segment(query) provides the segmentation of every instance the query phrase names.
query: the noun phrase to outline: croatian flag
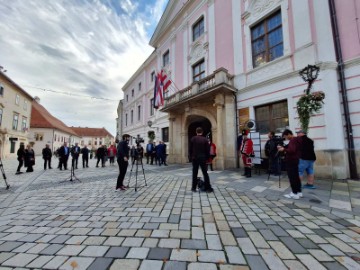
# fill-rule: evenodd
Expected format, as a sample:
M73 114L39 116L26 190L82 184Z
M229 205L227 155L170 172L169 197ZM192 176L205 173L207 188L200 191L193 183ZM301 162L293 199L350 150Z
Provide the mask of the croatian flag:
M161 106L165 105L164 104L164 94L167 89L171 84L171 80L169 79L168 78L166 74L162 69L155 77L154 96L154 108L157 109Z

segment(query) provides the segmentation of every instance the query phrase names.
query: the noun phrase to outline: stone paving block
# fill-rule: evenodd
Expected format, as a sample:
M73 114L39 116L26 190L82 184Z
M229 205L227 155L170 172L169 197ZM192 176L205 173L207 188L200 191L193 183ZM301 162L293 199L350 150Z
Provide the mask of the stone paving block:
M353 248L342 241L341 240L334 237L329 237L325 238L329 243L335 246L341 250L342 251L348 253L357 253L355 249L353 249Z
M270 247L262 236L259 232L248 232L249 236L249 237L257 248L270 248Z
M257 250L254 245L250 239L251 238L237 238L238 243L241 249L244 254L254 254L254 255L258 254Z
M45 235L42 234L30 234L26 235L26 236L19 239L18 240L18 241L27 242L33 242L39 239Z
M277 255L273 250L269 249L259 249L258 251L259 253L266 263L270 268L271 269L283 270L287 270L288 269Z
M170 260L178 261L182 261L193 262L197 261L196 251L195 250L177 249L173 249L170 258Z
M206 235L206 240L208 248L212 250L222 250L223 248L220 239L221 238L217 235Z
M142 246L143 247L147 247L151 248L153 247L157 247L158 243L159 243L159 239L150 238L146 238L143 243Z
M151 236L151 237L160 238L168 238L170 233L170 230L165 230L161 229L163 230L153 230Z
M142 244L144 240L144 238L128 237L123 241L122 246L136 247L140 247Z
M190 270L204 270L202 269L211 270L217 270L217 265L213 263L191 263L189 264L187 269Z
M25 243L23 244L17 248L12 250L14 251L12 252L19 253L24 253L28 250L36 245L36 243Z
M166 261L164 266L164 270L187 270L187 264L186 262L178 261Z
M231 265L222 265L218 266L221 267L218 269L223 270L249 270L251 269L247 266Z
M341 256L339 257L334 257L336 260L346 268L350 270L356 270L360 269L360 263L355 261L351 258L349 257Z
M102 245L107 238L106 237L98 236L90 236L86 238L82 243L84 245Z
M126 258L135 259L145 259L147 257L149 250L149 248L135 247L131 247L129 251L126 257Z
M116 258L125 258L130 248L126 247L110 247L105 255L105 257Z
M308 268L307 268L300 262L296 260L284 260L284 264L289 268L287 269L302 270L308 270Z
M276 236L280 237L289 236L289 235L284 229L279 226L271 225L273 226L268 226L273 232Z
M291 260L296 259L293 253L280 241L269 241L270 246L272 247L280 258L286 260Z
M258 269L265 270L269 269L264 261L261 256L253 255L245 255L245 257L247 261L250 268L251 269Z
M322 266L322 264L317 261L314 257L308 254L297 254L298 259L309 269L326 270L326 268Z
M259 230L259 231L264 239L267 241L277 241L279 238L276 236L275 235L271 230L267 229L263 229Z
M85 236L73 236L66 241L65 244L74 245L78 245L82 244L85 239L87 239L87 236L83 235Z
M62 244L66 242L70 237L71 239L71 236L69 235L60 235L56 237L49 242L52 244Z
M147 260L143 260L140 266L139 270L161 270L163 265L163 261L157 261Z
M64 245L58 244L51 244L39 252L39 254L46 255L53 255L57 253L58 251L64 247Z
M308 253L306 249L300 245L297 241L290 237L280 237L280 239L287 247L287 248L291 250L291 252L295 253L296 254L304 254Z
M170 238L174 238L189 239L190 237L190 231L176 230L171 230L170 234Z
M164 248L171 248L175 249L176 248L180 248L180 239L160 239L159 246L159 247Z
M0 252L0 264L4 263L3 262L16 255L16 253L4 252Z
M217 227L216 229L216 224L214 223L204 223L204 227L206 235L207 234L218 234Z
M97 246L93 245L95 246L86 246L84 250L78 255L81 256L98 257L102 257L106 253L109 248L110 247L104 246Z
M185 239L181 240L181 248L184 249L206 249L206 241L204 240L198 240Z
M45 244L39 243L41 244L37 244L33 247L29 249L26 253L38 254L39 253L44 249L48 247L49 245L50 244Z
M226 255L227 255L229 263L232 264L246 264L245 258L244 257L240 250L240 248L236 246L225 246Z
M231 232L227 231L220 231L219 234L220 232L220 237L221 241L224 246L233 246L237 245L237 244L236 240Z
M74 268L77 270L85 270L92 264L95 259L96 258L87 258L75 257L71 257L62 265L61 265L59 269L62 270L73 270ZM73 266L76 265L76 267Z
M233 228L231 229L233 234L234 234L235 238L244 238L248 237L248 235L246 231L242 228Z
M24 244L21 242L7 241L9 242L6 242L0 245L0 252L6 252L11 251L17 248L22 245Z
M120 246L122 242L123 242L125 238L124 237L120 237L113 236L109 237L106 240L103 244L103 245L110 246Z
M172 214L173 215L170 215L168 222L171 223L173 223L178 224L180 220L180 215L176 215Z
M167 248L150 248L150 250L147 257L148 260L163 260L161 261L168 260L170 257L171 253L171 249Z
M37 255L31 254L19 253L21 254L15 254L17 255L13 256L4 262L1 264L5 266L18 267L24 267L32 261L37 257Z
M160 224L161 223L155 222L157 223L153 222L148 222L150 223L146 223L143 227L143 229L155 230L159 228Z
M28 263L27 267L32 268L41 268L53 258L55 256L44 255L43 256L39 256L29 264Z
M0 240L7 241L16 241L26 236L28 234L24 233L11 233L6 236L0 239Z
M92 263L87 269L88 270L107 270L111 264L112 264L113 260L112 258L96 258Z
M337 262L326 262L322 264L327 268L325 269L332 270L344 270L348 269L346 268Z
M86 246L74 245L66 245L56 253L56 255L75 256L77 256L85 247Z

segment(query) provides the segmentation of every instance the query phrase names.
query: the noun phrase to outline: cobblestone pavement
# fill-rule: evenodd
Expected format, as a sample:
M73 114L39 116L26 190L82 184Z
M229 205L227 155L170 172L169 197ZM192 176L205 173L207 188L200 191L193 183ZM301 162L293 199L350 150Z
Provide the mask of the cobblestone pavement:
M303 190L304 198L295 201L284 198L283 194L290 191L286 176L280 178L280 189L278 178L255 174L251 179L242 177L240 171L219 171L209 172L215 193L191 193L191 165L152 166L144 164L146 187L142 167L138 166L138 189L136 193L133 187L124 192L113 192L118 171L117 165L103 168L95 168L95 161L91 160L90 168L75 170L75 174L82 182L68 181L71 171L42 170L42 161L39 157L34 172L15 175L17 160L4 160L4 166L10 189L6 190L0 178L0 269L105 269L176 270L189 269L193 270L288 269L360 269L360 183L355 181L316 181L317 190ZM134 187L136 167L134 165L130 186Z

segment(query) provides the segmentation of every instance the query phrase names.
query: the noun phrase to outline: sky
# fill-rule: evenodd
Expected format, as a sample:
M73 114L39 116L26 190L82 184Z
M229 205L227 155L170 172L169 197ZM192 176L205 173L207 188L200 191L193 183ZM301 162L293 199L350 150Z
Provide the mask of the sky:
M148 43L165 8L168 0L19 0L0 0L0 64L10 78L32 96L40 97L40 104L46 108L50 113L68 126L101 128L105 127L111 134L116 135L116 125L118 101L124 97L121 88L146 59L154 49Z

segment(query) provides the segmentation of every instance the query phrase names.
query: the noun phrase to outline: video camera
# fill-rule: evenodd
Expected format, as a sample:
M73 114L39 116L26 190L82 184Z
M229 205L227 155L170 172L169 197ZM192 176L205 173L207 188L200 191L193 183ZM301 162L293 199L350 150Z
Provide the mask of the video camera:
M280 136L274 136L273 139L275 143L276 148L278 146L282 146L283 148L285 139Z
M137 137L133 137L135 138L135 142L138 147L140 145L140 143L144 143L144 139L138 135Z

